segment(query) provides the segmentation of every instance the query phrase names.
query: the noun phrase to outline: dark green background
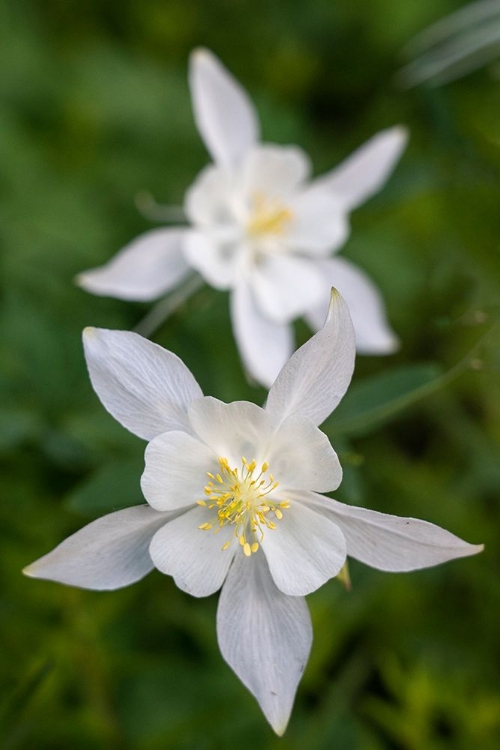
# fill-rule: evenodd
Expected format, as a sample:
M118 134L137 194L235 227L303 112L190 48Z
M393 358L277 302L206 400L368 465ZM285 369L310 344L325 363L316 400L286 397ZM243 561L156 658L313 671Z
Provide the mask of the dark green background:
M0 720L3 748L140 750L244 748L371 750L494 750L500 746L499 622L500 404L498 337L500 161L500 83L497 70L482 70L444 88L401 91L394 82L404 43L427 24L461 5L450 0L311 0L181 0L9 1L0 4L0 199L1 296L0 351L0 580ZM114 593L87 592L21 577L20 569L96 516L141 501L139 485L144 445L109 418L88 384L79 335L85 325L132 329L149 306L93 297L73 286L74 274L104 261L129 240L152 225L133 207L136 194L147 188L161 202L177 203L207 158L192 121L186 77L188 52L200 43L213 49L249 90L260 110L265 140L301 144L311 155L318 173L328 169L376 131L400 122L409 125L411 145L384 191L355 213L345 253L377 279L403 347L395 357L359 359L352 393L325 426L345 466L345 480L336 498L383 511L426 518L471 541L487 543L483 555L405 576L385 574L351 563L352 592L334 580L310 597L315 643L285 739L275 739L254 701L219 657L215 635L216 597L198 601L178 591L170 579L155 572L133 587ZM205 287L154 336L186 361L207 393L226 400L246 398L261 403L265 394L244 381L231 335L225 295ZM460 361L458 378L442 375Z

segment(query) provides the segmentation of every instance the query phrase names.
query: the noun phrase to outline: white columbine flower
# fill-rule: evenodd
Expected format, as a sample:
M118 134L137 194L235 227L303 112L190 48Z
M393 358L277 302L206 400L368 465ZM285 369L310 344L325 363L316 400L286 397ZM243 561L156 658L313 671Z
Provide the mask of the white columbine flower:
M191 373L175 355L131 332L86 329L83 340L91 381L105 408L133 433L149 441L141 487L149 504L117 511L89 524L25 570L28 575L90 589L117 589L139 580L155 567L172 577L181 589L197 597L208 596L222 587L217 616L218 641L224 658L255 697L274 730L282 735L288 722L296 689L308 658L312 640L311 622L304 597L338 574L348 554L380 570L405 571L430 566L482 550L431 524L344 505L319 493L337 489L342 473L338 459L326 436L317 427L339 403L351 379L355 354L354 337L347 306L334 292L326 324L286 364L273 385L263 409L250 402L224 403L204 395Z
M372 281L349 260L329 257L343 245L349 233L348 213L381 188L408 140L404 129L398 126L378 133L333 171L312 180L309 157L299 147L260 143L258 117L247 94L213 54L203 49L193 53L189 75L195 122L214 163L203 170L186 194L184 209L191 226L155 229L140 236L102 267L84 272L77 278L80 285L92 293L133 300L151 300L171 290L194 268L212 287L231 290L231 314L234 333L245 367L256 380L269 387L294 349L291 321L303 314L315 331L321 327L327 310L330 288L335 285L348 302L356 333L358 351L367 354L388 354L397 347L397 339L387 323L382 300Z

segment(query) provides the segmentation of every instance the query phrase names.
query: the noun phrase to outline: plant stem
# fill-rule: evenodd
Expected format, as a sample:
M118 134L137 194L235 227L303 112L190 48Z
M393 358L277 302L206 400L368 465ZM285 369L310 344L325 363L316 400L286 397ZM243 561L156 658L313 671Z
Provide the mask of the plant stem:
M204 283L202 277L197 274L189 277L182 287L165 298L159 301L133 329L137 333L147 338L151 336L167 318L186 302L188 298L200 288Z

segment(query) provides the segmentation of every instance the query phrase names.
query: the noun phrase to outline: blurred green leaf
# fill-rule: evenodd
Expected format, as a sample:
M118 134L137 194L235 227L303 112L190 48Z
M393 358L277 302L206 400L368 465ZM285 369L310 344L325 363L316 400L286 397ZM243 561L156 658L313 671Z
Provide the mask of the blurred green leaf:
M5 452L16 448L28 440L36 439L39 435L43 426L39 418L34 412L27 409L6 408L0 409L0 452Z
M357 453L345 434L335 434L333 442L334 447L338 455L343 470L342 483L335 493L335 498L353 505L364 505L364 500L366 492L365 483L362 472L363 457Z
M439 366L430 364L399 367L391 371L382 373L353 384L332 416L328 419L325 428L330 434L340 433L351 436L367 434L392 418L397 417L400 412L419 401L423 397L441 388L447 381L442 375Z
M25 710L43 686L53 669L53 664L49 661L45 661L44 663L31 669L27 675L14 687L0 704L0 732L3 737L2 748L13 748L19 745L15 739L17 727Z
M140 489L140 478L144 468L144 460L132 457L125 460L116 461L106 465L95 472L86 480L77 486L66 498L66 505L68 509L86 516L92 516L116 510L145 502Z

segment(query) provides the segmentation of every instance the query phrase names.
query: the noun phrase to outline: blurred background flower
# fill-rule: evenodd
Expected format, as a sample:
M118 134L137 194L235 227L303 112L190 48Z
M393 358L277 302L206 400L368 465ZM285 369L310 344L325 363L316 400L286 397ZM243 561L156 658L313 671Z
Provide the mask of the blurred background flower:
M6 0L0 7L0 237L2 273L0 368L1 553L0 636L5 653L0 661L0 723L4 747L157 749L259 747L363 750L499 747L500 709L498 621L500 598L498 566L500 398L498 345L500 113L498 83L482 68L443 87L420 86L402 92L393 83L404 45L422 29L464 5L456 0L372 1L226 0L146 0L142 2ZM217 654L214 620L216 598L196 602L155 572L139 586L105 595L22 579L20 568L93 518L141 502L137 481L143 467L142 446L102 410L89 385L79 338L85 325L131 329L143 318L149 306L90 296L71 283L78 271L104 263L118 247L152 226L132 205L142 190L150 191L160 203L179 205L186 186L207 161L195 129L184 77L189 51L198 44L210 47L253 95L266 141L302 144L320 175L375 133L401 121L413 136L404 158L382 192L356 211L343 255L368 271L382 292L402 346L394 358L359 358L351 391L325 426L346 472L335 498L386 512L428 518L473 542L486 542L484 555L403 577L384 575L352 562L349 594L334 580L308 598L316 637L286 738L275 740L253 701ZM225 401L246 398L261 404L264 392L246 383L231 334L225 294L205 287L192 296L159 331L156 340L182 357L205 391ZM310 334L299 324L295 331L299 344Z
M102 266L80 273L75 280L83 288L95 294L137 301L151 301L184 283L190 289L202 286L196 279L196 271L213 287L230 291L230 314L237 347L250 378L269 388L295 349L291 321L302 315L315 331L324 323L331 287L335 287L347 300L356 334L358 352L385 355L397 349L398 341L385 319L383 298L365 273L345 261L329 257L343 246L349 234L348 214L382 188L407 143L406 130L397 126L378 133L331 171L310 182L311 163L301 147L259 143L259 117L245 91L213 53L201 47L191 53L189 78L193 111L197 128L215 163L205 167L188 190L183 204L188 225L150 230L132 241ZM183 287L154 308L136 330L150 336L157 329L147 325L151 319L164 323L160 311L172 308L172 298L188 299ZM195 272L186 283L190 268ZM164 207L172 213L177 207Z

